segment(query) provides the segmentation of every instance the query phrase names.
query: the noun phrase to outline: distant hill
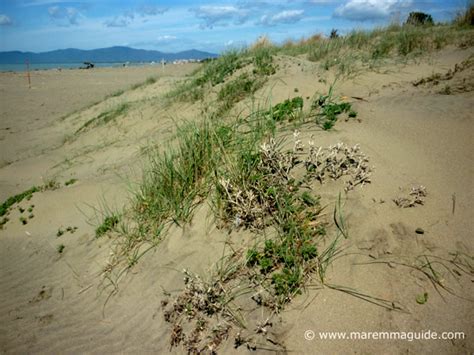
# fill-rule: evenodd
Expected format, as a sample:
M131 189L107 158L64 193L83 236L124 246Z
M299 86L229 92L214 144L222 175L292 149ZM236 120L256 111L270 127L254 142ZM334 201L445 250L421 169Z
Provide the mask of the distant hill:
M153 61L157 62L162 60L169 61L184 59L191 59L198 60L217 57L218 55L193 49L176 53L167 53L151 50L136 49L125 47L116 46L114 47L90 50L68 49L63 49L40 53L14 51L4 52L0 52L0 64L23 64L28 59L31 64L54 63L80 63L86 61L97 63L104 62L110 63L113 62L149 62Z

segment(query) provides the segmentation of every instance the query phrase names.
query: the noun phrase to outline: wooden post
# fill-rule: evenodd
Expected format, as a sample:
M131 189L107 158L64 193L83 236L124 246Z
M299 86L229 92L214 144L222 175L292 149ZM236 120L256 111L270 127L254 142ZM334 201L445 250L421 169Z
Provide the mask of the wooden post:
M28 82L29 86L29 89L31 89L31 81L30 72L29 65L29 61L30 60L26 59L27 75Z

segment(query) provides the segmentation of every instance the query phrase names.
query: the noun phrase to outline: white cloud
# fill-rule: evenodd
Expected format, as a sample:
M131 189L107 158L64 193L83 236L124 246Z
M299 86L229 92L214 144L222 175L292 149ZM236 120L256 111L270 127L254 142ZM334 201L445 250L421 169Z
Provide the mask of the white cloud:
M159 43L166 43L171 42L177 39L177 37L176 36L168 35L163 35L158 37L156 42Z
M5 26L12 25L13 23L13 22L9 16L2 14L0 14L0 26Z
M61 17L62 12L62 8L61 8L58 6L53 6L48 8L48 12L51 17L57 18Z
M272 21L279 23L292 23L300 20L301 19L304 12L303 10L286 10L288 11L283 11L279 13L272 17Z
M168 11L170 9L151 5L144 5L135 9L129 9L122 14L124 15L116 16L103 22L104 25L108 27L127 27L135 20L137 16L144 18L143 22L146 22L149 18L154 16L161 15Z
M48 8L48 13L51 19L60 25L78 25L78 18L80 15L79 11L73 7L52 6Z
M163 14L169 10L168 8L165 8L153 5L143 5L136 10L137 14L138 14L142 16L154 16Z
M340 2L340 0L308 0L309 5L310 4L323 5L335 4Z
M248 13L246 10L232 6L202 6L198 8L190 9L195 13L196 17L204 21L201 27L206 27L211 28L214 26L225 26L229 24L229 22L233 22L237 24L241 24L247 21L248 17Z
M67 0L30 0L28 1L20 1L20 6L27 7L36 6L53 5L57 5L63 3L70 3L75 1ZM74 2L87 3L92 3L96 1L97 0L79 0L81 1L76 1Z
M402 8L408 7L413 2L410 0L351 0L335 9L334 16L354 21L367 21L385 19Z
M272 5L271 3L263 0L255 0L249 1L241 0L236 3L236 6L240 9L256 9L268 7Z
M278 13L272 16L266 15L262 16L258 24L269 26L273 26L279 24L288 24L295 23L301 20L304 14L304 10L286 10Z
M104 25L108 27L124 27L128 26L131 22L131 19L133 19L133 17L127 16L117 16L113 18L104 22Z

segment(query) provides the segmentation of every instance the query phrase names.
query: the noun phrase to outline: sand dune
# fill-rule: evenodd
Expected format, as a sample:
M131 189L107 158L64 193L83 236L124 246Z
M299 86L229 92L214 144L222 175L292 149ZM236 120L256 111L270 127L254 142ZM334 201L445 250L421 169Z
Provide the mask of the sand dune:
M116 289L102 274L115 244L114 238L95 239L95 229L100 215L95 211L105 207L119 210L128 200L128 182L139 181L144 148L153 143L163 148L172 136L177 122L197 117L202 107L189 104L164 106L159 98L195 67L169 67L163 71L149 68L105 69L90 71L34 72L32 89L25 88L21 74L0 73L1 105L0 149L0 196L1 200L53 178L62 184L60 188L36 193L18 205L25 209L33 205L33 216L25 226L18 219L25 214L14 207L0 235L0 349L5 353L148 353L166 353L169 349L170 325L164 321L160 303L167 291L174 295L183 287L181 270L186 268L202 275L223 255L225 241L237 246L252 237L246 231L228 233L215 227L206 205L199 208L191 224L183 229L173 226L160 246L147 252L134 267L121 277ZM413 86L414 80L445 72L474 55L474 49L447 48L421 60L388 65L378 72L370 71L336 82L335 91L352 102L360 120L339 121L334 130L326 132L311 124L304 125L300 138L305 145L312 138L320 147L342 142L350 145L359 144L374 168L371 184L359 187L347 195L344 207L350 236L343 244L345 256L337 259L331 267L329 282L396 303L404 311L390 311L340 291L310 287L276 318L270 333L294 353L471 353L474 349L473 335L472 273L445 280L455 295L436 289L423 274L398 263L410 263L421 255L435 255L448 259L456 252L472 256L474 156L474 132L472 84L474 67L466 68L447 81L455 90L449 94L442 93L445 84ZM315 92L326 92L335 75L331 71L321 72L317 64L304 59L281 56L277 58L279 70L256 96L273 104L292 96L312 97ZM303 336L308 331L462 331L468 335L465 340L397 341L307 341ZM416 185L424 185L427 191L425 203L414 208L399 208L392 200ZM109 124L75 133L91 119L124 103L131 103L126 113ZM336 182L314 188L331 211L341 186ZM97 100L145 79L156 74L158 81L89 106ZM421 306L414 299L425 291L429 293L429 301ZM231 341L222 346L222 353L238 352ZM78 229L56 236L59 229L66 230L70 226ZM63 184L72 177L79 180L68 186ZM248 103L241 103L242 110L248 109ZM421 227L425 234L414 232Z

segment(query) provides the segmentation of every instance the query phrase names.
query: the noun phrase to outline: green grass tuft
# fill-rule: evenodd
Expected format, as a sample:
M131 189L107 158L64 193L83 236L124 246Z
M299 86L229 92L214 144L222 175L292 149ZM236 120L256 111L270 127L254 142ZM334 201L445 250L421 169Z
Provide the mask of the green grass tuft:
M113 120L114 120L118 117L125 115L132 105L129 103L121 103L121 104L112 109L103 112L97 116L89 120L82 125L76 132L76 134L86 130L89 126L96 127L106 124Z
M255 69L254 68L254 73L260 76L269 76L275 74L276 68L273 63L272 48L263 46L254 49L250 52L253 57L253 61Z
M222 87L218 94L219 108L216 113L217 116L219 116L226 112L236 104L245 98L253 94L260 88L264 85L265 80L259 77L245 73L243 73L233 80L229 81L225 84Z
M135 90L149 85L153 84L157 82L157 78L155 77L148 77L144 82L135 84L131 86L131 90Z
M253 64L253 68L252 75L248 74L243 74L234 79L234 84L226 83L224 88L220 90L220 100L224 102L217 111L218 114L222 114L245 96L254 92L263 85L266 77L276 73L276 68L273 62L273 54L270 48L262 47L249 50L235 51L237 50L230 51L211 61L206 62L202 67L193 74L191 78L179 84L170 92L167 95L168 100L177 100L193 102L204 99L204 93L211 88L223 83L238 70L244 68L249 65ZM239 83L243 85L243 89L238 86Z
M473 43L472 25L465 25L472 17L472 5L466 12L459 16L455 25L441 24L428 26L398 25L393 25L368 31L355 30L346 35L335 38L323 38L314 36L310 39L289 45L288 44L276 49L275 53L282 53L292 55L307 54L309 60L321 63L321 67L327 70L333 66L337 67L339 74L347 75L353 73L357 68L372 67L376 61L422 55L434 50L438 50L449 44L461 45Z
M71 178L71 179L65 182L65 186L68 186L73 184L77 182L79 180L75 178Z
M95 232L96 234L96 238L98 238L104 235L108 232L114 229L118 224L120 219L118 215L114 214L105 217L102 223L102 224L97 227Z

